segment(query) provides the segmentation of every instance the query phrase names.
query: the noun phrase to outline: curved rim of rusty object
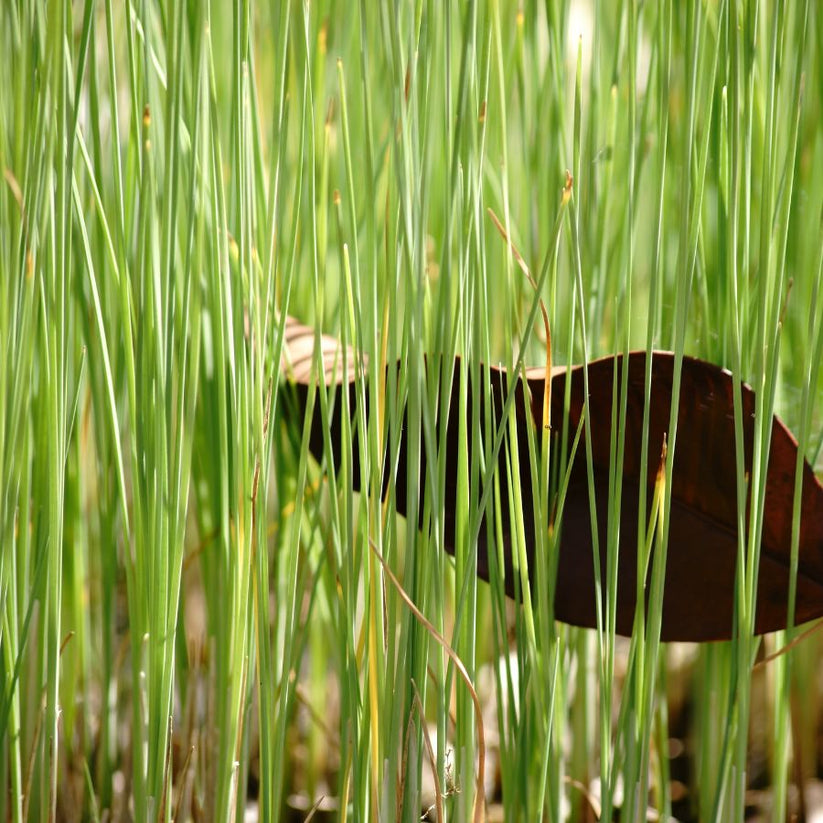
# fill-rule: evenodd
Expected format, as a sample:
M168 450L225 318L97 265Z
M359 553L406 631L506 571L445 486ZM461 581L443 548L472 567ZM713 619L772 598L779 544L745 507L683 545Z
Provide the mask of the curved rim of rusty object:
M731 639L734 629L735 582L739 550L736 455L733 404L734 379L729 371L692 357L683 357L671 494L661 635L662 640L709 641ZM618 548L616 627L619 634L631 635L636 612L638 523L641 478L647 478L646 500L650 500L670 417L675 358L671 352L652 352L646 472L641 465L647 352L602 357L587 364L591 434L583 427L582 437L590 437L601 568L606 573L606 532L609 518L610 433L613 393L628 362L628 384ZM799 445L784 424L774 416L766 481L757 590L756 633L787 628L794 492ZM556 620L595 629L597 618L592 526L585 452L582 443L573 456L563 514L553 607ZM797 563L795 625L823 616L823 487L804 459ZM335 339L287 317L281 371L306 397L312 380L315 345L319 342L325 386L343 388L343 363L351 392L357 369L365 376L366 361ZM532 511L531 480L527 441L528 416L541 426L545 368L526 368L527 394L519 380L515 400L524 512ZM574 433L584 413L583 365L552 368L551 420L563 420L566 380L570 381L569 429ZM457 464L457 414L449 414L446 436L445 550L453 554L455 538L454 512ZM498 419L509 391L505 369L481 366L479 392L491 392ZM750 476L753 453L755 394L742 383L744 470ZM501 515L507 592L516 595L507 499L503 500ZM397 512L406 515L406 446L403 434L394 476ZM477 547L477 574L489 579L488 529L482 524ZM318 459L324 458L325 435L316 411L309 446ZM339 462L340 402L330 424L334 462ZM534 567L535 523L524 517L530 574ZM359 466L353 466L353 485L359 489ZM501 454L497 469L505 472L505 456ZM744 523L748 523L750 502L747 498ZM451 408L458 408L455 384Z

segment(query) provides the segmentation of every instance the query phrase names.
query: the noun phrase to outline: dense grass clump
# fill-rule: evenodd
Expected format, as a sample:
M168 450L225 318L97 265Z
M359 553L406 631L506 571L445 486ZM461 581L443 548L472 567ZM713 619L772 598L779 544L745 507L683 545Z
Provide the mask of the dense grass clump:
M0 6L0 168L0 820L239 820L256 810L260 819L439 820L646 820L647 810L684 819L743 822L748 806L780 821L804 808L796 791L819 779L819 635L811 635L764 666L757 662L795 639L795 629L762 640L752 635L765 470L774 411L797 433L801 454L823 470L823 308L823 19L815 2L626 0L312 3L13 2ZM548 523L563 509L565 465L546 430L528 436L535 511L524 510L509 420L490 422L490 405L473 404L457 445L456 560L444 555L444 402L455 386L460 415L482 363L545 364L543 301L555 365L633 349L667 349L724 365L758 390L753 471L739 473L740 524L736 640L695 649L659 643L660 579L630 641L615 637L613 562L599 571L603 601L598 632L568 628L551 617L556 528L536 530L537 587L514 608L494 563L489 586L474 576L476 535L484 516ZM312 393L305 415L280 367L287 313L369 356L352 394ZM347 427L339 467L317 463L307 451L311 414L327 420L341 402ZM669 485L662 475L648 509L658 557L665 557ZM614 410L612 493L620 500L624 387ZM395 475L402 426L410 443L402 479ZM614 527L599 536L612 560L620 537ZM579 434L555 420L553 434L569 443ZM491 472L496 449L507 455L508 472ZM355 447L363 492L351 491ZM525 558L523 528L515 528L514 554ZM406 519L395 515L395 495L405 494Z

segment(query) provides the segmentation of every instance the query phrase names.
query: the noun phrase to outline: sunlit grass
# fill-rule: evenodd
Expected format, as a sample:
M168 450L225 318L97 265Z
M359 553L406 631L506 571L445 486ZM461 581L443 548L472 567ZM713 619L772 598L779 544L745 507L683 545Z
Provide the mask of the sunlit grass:
M0 90L0 698L0 817L13 821L102 818L240 820L248 809L268 821L331 811L340 820L418 820L426 810L460 822L487 811L514 820L644 818L647 808L702 820L743 820L750 783L770 785L772 819L786 819L791 781L816 778L819 634L757 670L758 656L792 642L794 626L764 641L752 636L769 438L774 411L796 432L801 451L820 471L823 458L823 233L822 22L815 3L749 2L488 2L159 4L55 1L2 4L0 40L8 75ZM690 720L674 700L675 651L660 642L661 598L678 424L673 412L666 455L639 516L639 558L653 550L647 614L640 609L629 642L614 635L627 373L614 387L609 528L596 534L608 561L597 572L598 631L555 624L552 603L570 446L592 452L566 419L529 431L524 468L511 402L497 420L489 396L478 397L482 364L561 365L645 347L675 351L675 397L684 353L725 366L758 390L753 471L746 475L738 442L739 566L735 641L702 647L691 670ZM352 391L311 390L306 411L280 368L286 314L340 338L368 363L341 362ZM338 415L343 437L336 464L309 455L313 419L320 420L327 445ZM505 597L502 522L510 523L520 606ZM477 543L486 517L490 584L476 580ZM672 737L687 739L690 774L667 756ZM461 421L457 444L446 443L445 417ZM669 779L677 769L691 794L682 802ZM454 447L456 484L447 488L446 451ZM446 556L443 536L453 522L455 559ZM484 761L488 798L475 790ZM537 493L518 488L525 471Z

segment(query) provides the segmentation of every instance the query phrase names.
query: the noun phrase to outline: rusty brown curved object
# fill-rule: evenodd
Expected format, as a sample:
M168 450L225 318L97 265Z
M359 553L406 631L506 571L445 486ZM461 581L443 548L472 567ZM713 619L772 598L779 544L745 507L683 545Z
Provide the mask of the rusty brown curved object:
M738 547L733 379L729 371L687 356L683 360L674 466L662 627L663 640L706 641L728 639L732 635L735 576ZM756 632L761 633L786 628L790 554L797 443L781 421L773 418L758 585ZM574 457L563 515L554 609L557 620L585 627L596 626L594 571L588 484L583 442ZM628 354L628 382L618 572L617 632L631 635L636 595L636 560L646 353ZM808 464L804 462L795 625L823 616L823 488ZM596 505L602 570L606 568L605 537L607 528L610 434L615 366L620 377L626 358L619 356L595 360L588 365L589 402ZM657 351L653 354L647 472L649 501L671 408L674 355ZM527 413L541 426L544 370L527 370L530 397L526 400L521 382L515 392L524 512L532 512L531 484L527 443ZM303 402L308 398L314 331L290 319L287 325L282 369L297 387ZM571 380L570 428L573 433L583 413L584 387L582 366L552 370L552 421L562 420L566 376ZM454 553L457 452L457 414L450 414L446 436L445 546ZM491 393L498 417L508 392L507 373L503 369L481 367L481 391ZM742 388L743 426L746 472L752 468L755 393L745 384ZM333 338L321 337L325 383L340 385L340 345ZM396 477L396 503L399 513L406 514L406 444L402 441ZM502 512L508 584L513 581L508 506L504 498ZM478 575L489 579L486 525L482 525L478 541ZM324 434L317 411L312 422L311 451L322 458ZM332 447L339 445L341 404L337 402L330 426ZM526 516L527 550L533 552L534 541L532 517ZM359 487L359 468L354 466L353 481ZM457 409L456 388L451 408Z

